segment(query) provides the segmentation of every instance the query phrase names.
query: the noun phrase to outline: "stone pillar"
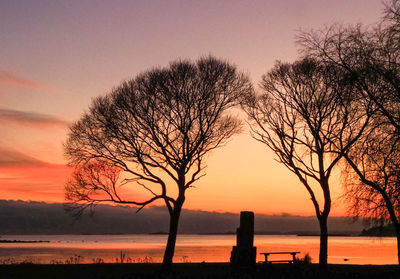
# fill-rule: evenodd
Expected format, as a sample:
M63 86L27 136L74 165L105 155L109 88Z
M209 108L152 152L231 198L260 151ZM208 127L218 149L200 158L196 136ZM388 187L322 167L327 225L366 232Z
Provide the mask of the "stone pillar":
M254 242L254 213L247 211L242 211L240 214L240 226L237 230L237 245L233 247L231 254L230 262L233 267L248 267L255 266L256 262L256 247L253 246Z

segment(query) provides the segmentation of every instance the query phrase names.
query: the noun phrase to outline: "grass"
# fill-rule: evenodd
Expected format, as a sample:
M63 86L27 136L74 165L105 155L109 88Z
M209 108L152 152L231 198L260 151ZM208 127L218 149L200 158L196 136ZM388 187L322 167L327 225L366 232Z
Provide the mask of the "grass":
M157 263L93 264L61 264L51 265L22 263L15 265L0 265L0 278L27 279L43 278L48 279L54 278L61 279L79 278L90 279L98 278L107 279L155 278L198 279L221 279L226 278L237 279L241 278L268 279L285 279L289 278L304 279L322 278L335 279L380 278L389 279L400 278L400 270L399 266L393 265L380 266L374 265L329 265L328 270L320 270L317 264L288 264L258 265L256 269L248 269L233 271L230 267L228 263L182 263L174 264L172 271L168 272L160 272L161 265Z

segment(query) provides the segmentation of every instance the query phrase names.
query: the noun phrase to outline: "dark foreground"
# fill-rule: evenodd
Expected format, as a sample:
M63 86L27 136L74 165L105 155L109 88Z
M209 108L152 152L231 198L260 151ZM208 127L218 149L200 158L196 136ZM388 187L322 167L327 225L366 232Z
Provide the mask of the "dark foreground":
M257 268L252 270L244 270L232 271L228 263L201 263L197 264L191 263L175 264L171 272L160 272L160 264L98 264L46 265L33 264L5 265L0 266L0 279L17 278L22 278L26 279L37 278L45 279L58 278L62 279L71 278L80 278L89 279L96 278L109 279L114 278L119 279L142 278L195 278L204 279L208 278L212 279L233 278L264 278L273 279L294 278L299 279L308 278L349 278L353 279L358 278L382 278L386 279L395 278L400 278L400 267L392 265L380 266L366 265L362 266L352 265L330 265L327 271L320 270L317 265L313 264L305 265L300 264L296 265L285 264L262 266L257 266Z

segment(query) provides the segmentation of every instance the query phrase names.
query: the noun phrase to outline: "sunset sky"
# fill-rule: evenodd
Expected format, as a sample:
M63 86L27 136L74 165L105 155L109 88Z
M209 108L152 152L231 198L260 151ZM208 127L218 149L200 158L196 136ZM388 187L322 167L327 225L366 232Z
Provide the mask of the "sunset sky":
M121 82L155 66L165 66L171 61L181 58L195 59L210 54L228 60L250 76L256 85L261 76L271 68L276 60L293 61L298 55L294 37L299 30L319 29L334 23L370 25L379 20L383 7L381 0L287 0L241 1L235 0L217 1L213 0L193 1L119 1L70 1L38 0L14 1L0 0L0 199L14 199L56 202L64 202L64 184L70 172L64 165L62 146L69 123L78 119L87 108L93 97L107 93ZM189 190L184 207L194 209L237 212L241 210L251 210L258 213L279 214L283 212L302 215L313 215L314 211L307 192L294 175L274 160L274 156L266 147L252 139L247 131L233 139L227 146L212 152L207 161L207 175L198 182L195 188ZM335 198L331 215L345 215L344 206L337 198L341 193L340 181L337 176L333 181L332 194Z

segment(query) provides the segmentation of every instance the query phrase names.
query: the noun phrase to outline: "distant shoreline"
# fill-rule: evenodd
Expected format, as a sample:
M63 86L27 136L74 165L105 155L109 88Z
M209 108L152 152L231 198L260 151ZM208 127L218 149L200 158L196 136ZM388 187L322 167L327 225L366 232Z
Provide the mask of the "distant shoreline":
M135 208L119 206L103 205L96 206L95 215L86 214L82 215L79 221L73 218L69 213L65 212L63 204L58 203L50 204L38 202L8 201L0 200L0 208L2 212L0 234L29 235L47 234L51 235L72 234L147 234L162 234L168 232L168 223L169 217L167 208L161 207L153 207L145 208L137 215ZM222 213L207 211L183 209L179 232L187 234L234 234L239 224L239 213ZM280 215L256 214L254 230L258 234L282 234L319 233L319 225L315 216L300 216L284 214ZM361 233L364 227L360 221L355 222L351 217L330 217L330 233L356 234Z
M45 240L0 240L0 243L48 243L51 241Z

